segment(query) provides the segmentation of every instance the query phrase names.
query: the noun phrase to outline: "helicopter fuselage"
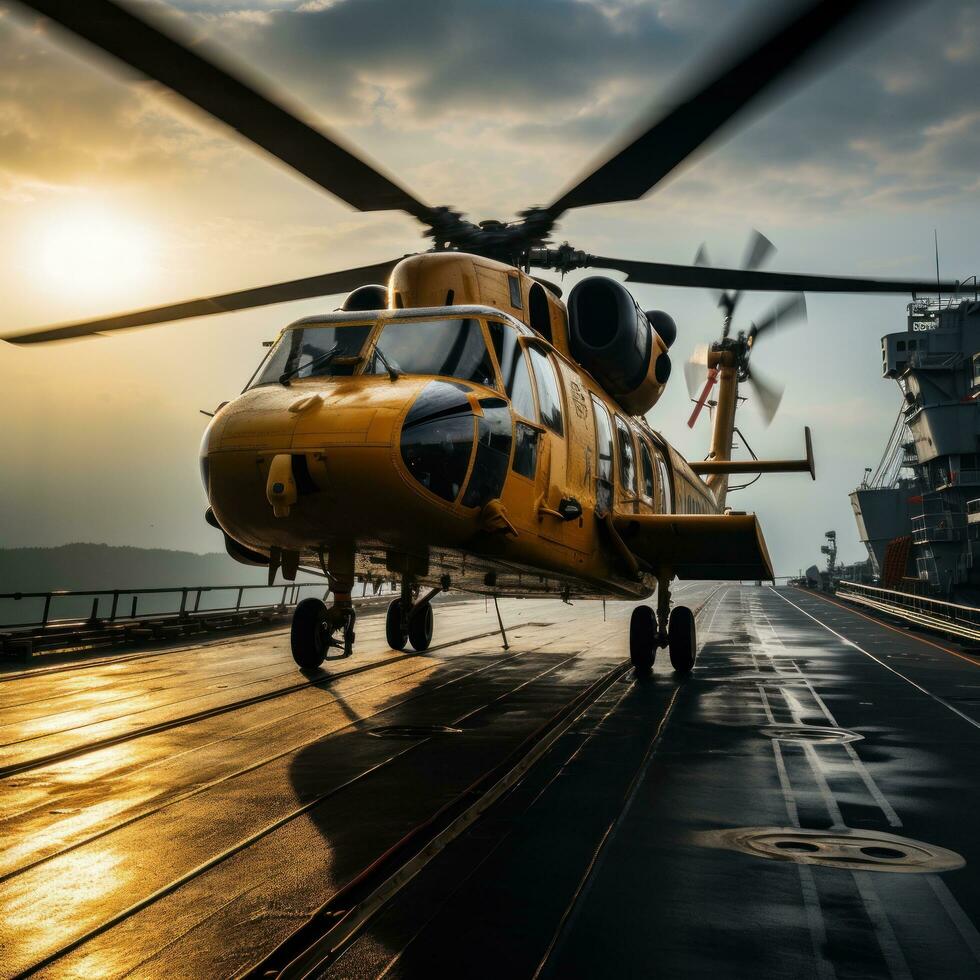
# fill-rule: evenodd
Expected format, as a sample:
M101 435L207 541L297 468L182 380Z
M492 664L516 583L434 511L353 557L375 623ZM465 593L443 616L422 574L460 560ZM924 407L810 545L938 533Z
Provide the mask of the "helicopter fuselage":
M553 593L569 597L647 597L656 586L656 577L629 567L609 514L718 514L723 502L658 433L630 413L569 355L564 305L548 290L536 313L547 312L549 337L531 327L527 291L545 288L514 268L479 260L499 277L473 275L469 255L414 256L391 276L389 309L344 311L300 320L285 329L244 393L218 410L203 439L202 461L211 509L234 555L259 562L269 559L289 576L298 565L371 580L407 576L419 584L505 594ZM452 305L422 306L407 303L437 292ZM510 285L516 275L523 295ZM439 274L425 268L427 257Z

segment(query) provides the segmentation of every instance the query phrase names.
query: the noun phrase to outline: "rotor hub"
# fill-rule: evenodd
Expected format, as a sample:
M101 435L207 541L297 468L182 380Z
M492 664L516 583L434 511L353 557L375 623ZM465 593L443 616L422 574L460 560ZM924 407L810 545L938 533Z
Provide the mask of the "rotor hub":
M464 217L463 213L447 206L431 208L425 217L429 226L423 234L432 239L435 249L464 251L516 265L526 266L533 261L530 257L531 250L541 250L547 242L555 221L546 208L531 208L519 213L519 221L506 222L495 219L487 219L475 224ZM586 253L576 253L584 259Z

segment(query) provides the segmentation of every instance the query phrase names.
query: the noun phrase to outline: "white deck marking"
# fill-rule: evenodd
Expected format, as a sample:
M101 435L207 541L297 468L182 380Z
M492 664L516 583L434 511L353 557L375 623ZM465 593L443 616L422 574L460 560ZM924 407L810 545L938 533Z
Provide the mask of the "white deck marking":
M829 626L818 619L771 587L767 587L771 592L829 632L845 644L852 647L871 659L890 672L904 680L910 685L958 716L975 728L980 729L980 723L955 707L947 701L929 691L899 671L887 664L852 641L837 632Z

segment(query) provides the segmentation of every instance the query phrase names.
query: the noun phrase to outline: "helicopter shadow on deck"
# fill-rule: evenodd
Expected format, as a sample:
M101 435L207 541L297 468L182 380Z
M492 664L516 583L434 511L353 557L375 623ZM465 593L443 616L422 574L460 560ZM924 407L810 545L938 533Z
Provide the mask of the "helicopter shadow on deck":
M597 676L597 661L568 655L571 651L502 650L490 636L481 650L438 660L431 650L418 659L434 668L423 679L392 683L398 689L363 713L337 694L326 671L313 684L331 697L350 722L344 729L302 747L292 759L288 775L298 803L319 801L306 815L331 847L331 869L340 886L407 831L499 761L535 726L534 717L547 718L567 699L570 684L582 690ZM507 696L520 685L545 675L514 702ZM393 838L387 829L397 828ZM440 728L456 729L442 734Z
M564 659L566 655L504 652L491 646L498 641L488 638L486 649L442 660L431 652L417 655L420 669L426 663L434 668L422 679L388 682L395 690L363 713L337 692L329 673L321 669L309 675L315 687L322 689L348 718L348 725L299 749L290 765L289 778L298 803L322 801L309 812L309 818L333 849L332 866L341 884L374 857L372 826L384 823L382 816L406 808L409 798L441 797L450 771L439 763L442 746L480 733L493 725L478 716L453 724L460 717L513 688L524 679ZM458 734L430 734L428 729L457 728Z
M544 701L538 694L501 707L478 710L553 665L556 669L547 676L566 682L574 678L577 690L589 683L574 676L589 669L592 679L597 674L595 661L574 660L557 667L568 653L523 653L512 659L503 650L465 656L472 663L500 664L476 676L462 676L458 659L445 662L409 691L400 691L368 716L359 717L348 707L351 727L306 746L294 756L289 775L298 802L321 800L307 815L330 848L333 887L342 887L392 845L505 757L537 723L528 719L531 712L544 720L567 698L567 684ZM680 697L698 696L697 682L660 669L645 677L630 672L614 685L614 700L599 708L591 719L586 715L562 738L577 746L597 734L613 754L629 734L614 712L603 718L612 703L629 702L651 736L673 694L681 686ZM389 949L400 939L382 919L371 926L370 936ZM501 897L500 907L489 906L486 913L500 918L519 913ZM445 726L459 733L427 734L427 726ZM412 974L412 950L402 962ZM458 721L467 711L475 711L473 717Z

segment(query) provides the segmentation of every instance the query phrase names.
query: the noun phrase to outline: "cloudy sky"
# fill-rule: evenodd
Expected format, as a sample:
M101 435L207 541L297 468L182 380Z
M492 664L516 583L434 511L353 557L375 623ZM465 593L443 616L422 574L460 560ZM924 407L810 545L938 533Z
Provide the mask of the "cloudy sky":
M758 20L759 4L734 0L184 0L139 5L211 50L218 50L307 119L340 134L430 204L453 204L477 220L548 202L612 140L683 93L685 83ZM10 3L0 3L0 290L3 332L366 264L419 249L414 220L398 214L358 214L169 95ZM933 229L938 230L944 278L964 278L980 270L980 108L980 4L935 0L904 16L864 26L857 45L735 127L642 202L586 208L567 216L557 236L597 254L689 263L703 241L718 264L736 264L752 227L764 231L780 249L771 267L792 271L927 277L933 272ZM0 347L1 547L82 541L220 551L220 538L201 520L205 504L196 469L205 410L238 392L282 323L337 305L328 298L43 348ZM829 297L809 297L810 323L760 346L753 363L787 384L782 411L768 430L746 404L741 427L759 456L800 452L804 423L813 426L819 479L771 475L732 499L732 505L759 512L779 574L814 562L824 530L837 528L845 559L862 558L846 496L866 466L876 464L898 407L898 389L880 378L880 336L904 328L905 298ZM710 295L677 289L636 287L642 305L670 310L680 326L675 363L718 333L719 321ZM680 372L649 420L691 457L705 454L708 423L687 431L687 397ZM757 294L743 304L746 320L776 299Z

